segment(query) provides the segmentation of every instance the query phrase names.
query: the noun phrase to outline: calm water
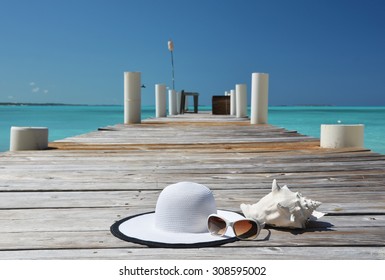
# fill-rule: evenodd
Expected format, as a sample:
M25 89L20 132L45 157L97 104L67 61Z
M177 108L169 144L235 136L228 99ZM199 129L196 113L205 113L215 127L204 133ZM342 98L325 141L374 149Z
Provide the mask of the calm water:
M117 124L123 122L123 106L0 106L0 151L5 151L9 149L9 135L11 126L43 126L49 128L49 141L56 140L93 131L100 127ZM316 137L320 137L320 124L334 124L338 122L345 124L350 124L361 123L365 125L365 147L372 149L373 151L385 154L385 107L295 107L292 106L288 107L270 107L268 121L271 124L292 130L296 130L300 133ZM154 117L155 113L154 107L144 107L142 111L142 119ZM210 110L210 107L203 107L199 110Z

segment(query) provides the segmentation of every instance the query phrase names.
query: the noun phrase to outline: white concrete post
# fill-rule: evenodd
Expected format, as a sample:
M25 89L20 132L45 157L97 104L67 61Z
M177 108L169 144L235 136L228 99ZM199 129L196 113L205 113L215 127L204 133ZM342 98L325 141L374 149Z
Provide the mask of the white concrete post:
M236 114L236 97L235 90L231 90L230 93L230 115L231 115L235 116Z
M245 84L237 84L236 87L236 116L239 118L247 117L247 85Z
M141 123L141 72L125 72L124 75L124 123L127 124Z
M268 85L269 75L264 73L252 73L251 99L251 111L250 124L266 124L268 117Z
M364 125L362 124L347 125L339 124L322 124L321 129L320 146L323 148L342 148L353 147L362 148L364 145Z
M10 151L33 150L42 150L48 148L48 128L44 127L18 127L12 126L10 132Z
M177 115L177 102L176 91L174 90L170 90L168 91L169 99L169 115Z
M180 114L181 112L181 99L182 93L179 91L177 91L176 94L176 110L177 114Z
M156 110L156 117L158 118L167 116L167 102L166 89L166 85L160 84L156 84L155 86L155 90Z

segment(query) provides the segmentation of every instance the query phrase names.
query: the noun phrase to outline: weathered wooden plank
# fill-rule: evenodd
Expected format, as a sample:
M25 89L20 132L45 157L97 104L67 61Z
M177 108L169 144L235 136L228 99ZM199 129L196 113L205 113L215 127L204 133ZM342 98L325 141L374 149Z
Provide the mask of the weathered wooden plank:
M108 178L99 177L97 183L93 183L92 179L71 177L60 179L52 177L50 178L35 179L28 182L28 178L22 181L4 181L0 186L0 192L31 192L40 191L44 192L51 191L55 192L62 191L123 191L128 189L137 190L160 190L170 184L180 181L188 181L197 182L206 185L213 191L226 188L237 190L240 192L251 189L260 190L265 190L261 193L267 194L270 190L271 180L259 182L254 182L251 180L245 181L233 179L224 179L219 176L209 176L205 178L200 176L187 176L182 174L176 177L168 176L161 179L136 176L124 176L120 179L110 183ZM325 182L315 179L310 182L309 179L294 178L288 179L277 180L282 184L288 184L291 189L302 192L308 196L314 196L315 192L323 192L327 193L328 189L337 188L342 192L345 190L347 198L350 192L355 192L367 187L367 191L382 192L383 186L371 181L361 183L348 181L344 182ZM125 180L131 180L127 183ZM274 176L271 178L278 178ZM243 184L244 187L239 186Z
M194 153L186 151L180 151L177 153L170 153L170 151L158 151L154 152L150 151L124 151L120 152L114 151L88 151L88 153L65 153L65 151L56 151L30 157L28 154L15 153L14 155L0 157L0 165L4 168L5 166L9 167L21 165L43 164L58 165L65 165L85 163L89 163L94 160L93 164L104 164L107 162L118 164L127 163L131 164L150 163L156 161L160 161L165 164L168 164L176 161L193 162L211 162L228 164L230 158L233 163L243 162L248 163L263 162L280 164L297 162L300 160L303 164L322 163L329 163L333 162L342 164L352 162L358 162L362 163L366 162L381 163L385 161L385 156L362 152L363 153L315 154L284 152L277 153L266 152L262 153L256 152L250 152L244 153L240 151L236 152L219 153L196 151Z
M161 190L147 191L136 190L138 191L108 191L86 192L82 191L68 192L8 192L0 193L1 204L0 209L17 209L62 208L89 207L122 207L127 206L134 209L140 209L144 207L154 208ZM361 188L354 192L346 193L342 192L338 189L329 189L326 192L321 189L299 189L305 195L315 200L321 201L323 203L319 209L327 213L385 213L385 191L379 188L373 189ZM258 190L254 189L244 190L218 190L213 190L216 201L218 207L234 209L239 212L239 205L242 203L254 204L271 190Z
M238 241L221 246L224 247L234 247L241 248L250 247L254 248L263 247L272 247L295 246L303 247L310 246L320 246L324 247L345 246L355 247L368 246L385 246L385 231L383 227L371 227L367 228L347 227L346 228L322 230L315 230L314 232L290 231L283 231L272 229L264 229L256 240L250 241ZM108 230L102 231L85 231L78 230L74 231L43 231L5 232L0 233L0 248L4 250L59 249L79 249L102 248L143 248L146 246L120 240L113 236ZM243 249L239 249L240 254Z
M242 153L242 151L222 153L213 153L195 150L194 153L186 151L180 151L177 153L170 153L170 151L125 151L120 153L112 151L108 152L104 151L89 151L88 153L72 154L67 154L63 151L48 151L43 155L29 158L28 154L21 155L20 153L13 155L9 153L10 157L0 157L0 163L4 166L11 167L21 165L33 165L34 163L56 165L63 164L69 164L90 163L90 160L94 160L93 165L102 164L106 161L118 164L126 163L135 164L140 164L143 162L150 163L156 161L160 161L165 164L181 161L184 162L211 162L224 164L237 163L253 163L260 162L272 164L297 163L300 159L302 164L332 164L366 163L381 164L385 162L385 156L367 153L341 153L332 155L327 153L323 154L314 154L310 155L306 153L280 152L279 154L275 152L253 152Z
M74 175L52 172L48 174L41 173L37 174L31 174L15 175L14 178L8 178L0 179L0 192L19 191L52 191L71 190L73 191L102 190L108 191L132 189L137 190L157 190L162 189L167 185L181 181L191 181L200 183L206 185L212 190L229 188L242 190L243 189L262 189L267 190L271 189L271 181L276 178L281 185L287 184L291 189L300 191L309 196L315 191L321 189L326 193L328 189L337 188L348 195L349 191L355 192L360 191L364 188L368 188L368 191L381 191L383 177L378 174L362 174L360 178L344 176L333 177L324 179L310 176L311 174L305 177L298 176L291 174L246 174L250 175L247 179L245 174L235 174L231 173L227 174L194 174L181 172L180 174L160 174L155 171L151 174L130 172L115 172L116 177L112 177L95 172L80 172ZM305 191L306 188L315 190Z
M109 233L108 228L113 222L126 216L138 213L126 208L103 208L65 209L11 210L0 217L0 246L1 250L67 249L112 248L140 248L144 246L118 240ZM312 246L316 245L325 247L342 246L358 247L363 246L385 246L385 215L380 215L370 216L324 216L320 221L309 224L307 230L282 230L269 228L262 231L258 240L249 242L245 241L233 243L225 246L234 246L238 249L248 247L257 248L261 247ZM141 209L145 212L150 209Z
M115 221L131 215L153 211L155 210L153 205L148 205L144 204L141 208L128 205L124 207L88 208L68 208L12 209L0 212L0 233L6 233L32 231L38 232L41 231L62 231L64 236L66 231L96 231L108 229ZM359 215L326 215L316 222L309 222L305 231L311 232L317 229L323 230L330 229L329 235L333 236L333 229L338 230L342 228L351 228L355 227L360 228L368 228L370 227L385 228L385 214L361 214ZM289 230L288 232L298 233L303 230ZM229 210L239 211L241 209L223 208Z
M279 138L279 142L305 140L315 140L313 138L293 132L267 125L261 126L249 126L227 125L226 130L205 124L205 125L200 124L198 130L196 124L171 126L166 129L159 129L159 127L154 129L154 124L144 123L140 125L121 126L111 127L79 136L67 138L63 141L56 141L57 143L62 142L72 142L117 144L122 143L130 144L139 143L154 143L159 144L163 143L184 144L211 143L225 143L229 141L241 143L248 142L253 138L253 142L269 142L274 141ZM208 137L201 138L203 133ZM130 130L131 134L127 135L127 130Z
M99 259L106 260L145 260L149 259L162 260L173 260L177 259L184 260L282 260L355 260L359 259L364 260L385 260L385 249L382 247L371 247L367 246L361 247L295 247L255 247L242 248L241 252L239 247L234 247L187 249L180 249L176 250L172 249L146 248L124 248L102 249L98 248L86 249L39 250L30 250L0 251L0 260L29 260L33 259L48 260L74 260L72 259L87 260Z
M271 163L258 161L250 162L239 162L233 161L226 163L205 162L204 160L193 162L182 159L173 161L155 161L144 163L140 162L129 164L124 162L116 163L105 161L102 164L102 158L99 164L92 163L87 165L76 163L65 165L45 164L47 165L37 164L22 164L3 167L4 172L10 173L14 171L19 171L27 169L28 171L37 172L63 171L64 167L68 171L75 171L77 172L90 170L95 171L107 171L111 170L118 171L122 170L127 171L148 171L153 172L154 168L159 173L172 172L176 173L182 169L191 173L212 173L216 172L227 173L247 173L283 172L329 172L351 170L361 171L370 170L381 170L385 169L385 161L365 161L365 165L361 162L313 162L312 164L290 163Z
M54 161L50 158L40 158L32 159L28 158L15 161L13 156L6 159L0 166L3 171L0 175L5 175L9 172L26 170L25 171L45 168L45 170L59 170L63 171L80 170L96 168L102 170L117 169L131 169L146 170L155 168L171 170L185 168L188 170L213 169L218 172L223 169L241 170L258 169L262 171L271 168L271 172L276 168L280 168L293 169L293 172L301 173L305 171L312 172L332 171L336 169L342 169L348 172L350 169L367 170L374 170L383 168L385 160L381 159L354 159L350 154L349 159L341 160L326 158L322 162L316 158L305 159L294 155L289 159L282 159L274 156L262 157L241 157L239 153L222 155L220 158L213 155L203 155L196 157L187 154L179 153L179 157L174 157L171 155L163 154L157 155L155 152L152 157L146 157L146 154L141 154L136 156L128 154L124 157L122 156L116 157L112 154L104 153L106 154L99 154L95 157L79 156L69 160L58 154ZM361 166L368 166L365 169Z

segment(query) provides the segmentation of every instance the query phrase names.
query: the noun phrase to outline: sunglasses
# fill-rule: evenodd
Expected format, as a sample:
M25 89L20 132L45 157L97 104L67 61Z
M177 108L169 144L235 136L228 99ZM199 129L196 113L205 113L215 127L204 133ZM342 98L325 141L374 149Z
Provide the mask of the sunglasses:
M236 237L242 240L250 240L254 239L258 236L260 232L263 227L259 222L251 219L244 219L233 222L230 222L225 219L214 214L213 214L208 217L207 223L209 232L214 235L222 236L226 233L228 226L232 227Z

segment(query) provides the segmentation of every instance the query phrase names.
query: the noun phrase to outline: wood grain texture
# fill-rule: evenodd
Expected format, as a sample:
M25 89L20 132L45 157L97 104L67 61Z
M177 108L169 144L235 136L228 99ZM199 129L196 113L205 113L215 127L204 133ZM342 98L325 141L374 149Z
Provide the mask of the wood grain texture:
M385 259L385 156L362 148L320 149L318 139L269 125L250 125L248 120L225 116L205 114L187 114L178 116L146 120L142 124L109 126L87 134L67 138L49 144L50 150L7 152L0 154L0 259L212 259L223 258L244 259ZM256 241L240 241L213 248L178 250L151 248L119 240L110 233L109 228L115 221L128 216L154 210L157 198L162 189L168 185L180 181L191 181L205 184L213 191L218 208L240 212L240 203L255 203L270 191L273 178L310 198L323 202L319 209L327 214L317 222L309 223L306 230L264 229Z

